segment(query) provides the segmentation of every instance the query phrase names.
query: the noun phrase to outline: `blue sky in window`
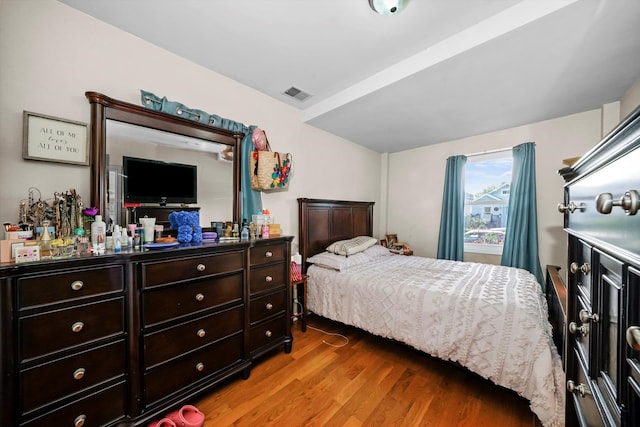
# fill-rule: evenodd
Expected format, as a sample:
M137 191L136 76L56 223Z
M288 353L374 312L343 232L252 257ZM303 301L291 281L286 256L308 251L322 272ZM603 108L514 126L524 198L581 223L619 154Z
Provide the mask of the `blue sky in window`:
M491 185L497 185L503 182L510 183L512 175L512 157L479 161L468 161L466 165L465 178L465 191L475 195Z

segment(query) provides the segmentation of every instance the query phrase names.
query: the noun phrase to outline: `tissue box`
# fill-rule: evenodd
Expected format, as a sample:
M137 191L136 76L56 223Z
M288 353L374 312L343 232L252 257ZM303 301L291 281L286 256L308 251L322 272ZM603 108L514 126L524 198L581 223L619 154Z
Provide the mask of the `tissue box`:
M20 247L16 249L16 255L15 259L16 263L20 263L36 261L40 261L40 247L36 245L37 246L31 245L33 246L26 246Z
M5 239L9 240L24 239L31 239L33 236L33 231L31 230L27 230L25 231L21 230L19 231L5 231ZM50 230L55 230L55 228L50 226Z
M24 247L25 245L25 239L9 239L7 240L0 240L0 262L4 263L7 262L11 262L15 261L16 253L17 248Z
M281 231L280 224L268 224L269 229L269 233L270 237L276 237L281 235Z

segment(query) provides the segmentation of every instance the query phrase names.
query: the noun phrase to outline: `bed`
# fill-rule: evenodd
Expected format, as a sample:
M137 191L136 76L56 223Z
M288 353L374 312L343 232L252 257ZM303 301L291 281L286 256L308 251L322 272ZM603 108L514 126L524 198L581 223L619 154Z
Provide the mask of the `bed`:
M299 249L308 278L307 289L307 306L309 311L332 320L360 328L375 335L401 342L435 357L461 365L498 385L512 390L529 400L531 408L544 426L564 426L564 374L560 357L553 342L545 296L534 276L525 270L486 264L459 262L393 254L378 244L345 256L327 252L329 244L362 236L372 236L373 203L312 199L299 199Z

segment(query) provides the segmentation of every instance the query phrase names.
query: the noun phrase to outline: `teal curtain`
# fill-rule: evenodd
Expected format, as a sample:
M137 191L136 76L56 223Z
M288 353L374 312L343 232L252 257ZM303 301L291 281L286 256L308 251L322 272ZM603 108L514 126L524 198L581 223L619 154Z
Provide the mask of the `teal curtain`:
M539 259L537 221L536 183L535 164L535 145L532 141L513 147L513 169L509 203L507 224L501 264L505 266L517 267L527 270L533 274L544 290L545 284Z
M234 155L240 155L241 193L241 215L240 222L244 219L251 221L252 215L257 213L257 211L262 209L261 192L255 191L251 188L250 172L250 156L253 149L252 134L254 130L257 126L247 126L241 123L226 119L213 115L212 118L216 126L228 130L236 132L243 132L245 136L241 142L240 153L234 153Z
M463 261L464 251L464 209L465 195L464 182L465 168L467 157L462 155L447 158L445 181L443 196L437 258L450 260Z
M252 134L256 126L250 126L248 132L246 132L241 144L240 152L241 158L240 166L241 170L241 220L246 218L249 223L252 219L252 215L262 210L261 192L253 190L251 187L250 155L254 148L252 140Z

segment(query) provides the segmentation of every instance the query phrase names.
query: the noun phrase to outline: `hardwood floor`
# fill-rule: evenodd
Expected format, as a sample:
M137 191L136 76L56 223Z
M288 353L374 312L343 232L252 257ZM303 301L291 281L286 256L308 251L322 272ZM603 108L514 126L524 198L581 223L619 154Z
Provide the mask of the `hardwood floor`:
M341 337L327 335L310 327L302 334L299 324L293 324L294 340L292 353L286 354L282 351L270 354L255 365L248 379L235 378L194 404L206 414L205 426L325 426L501 426L537 426L536 418L529 409L527 401L511 391L501 388L462 368L438 360L400 344L375 337L357 329L316 317L310 316L308 326L345 335L349 341L345 346L334 347L323 342L341 345L346 341Z

